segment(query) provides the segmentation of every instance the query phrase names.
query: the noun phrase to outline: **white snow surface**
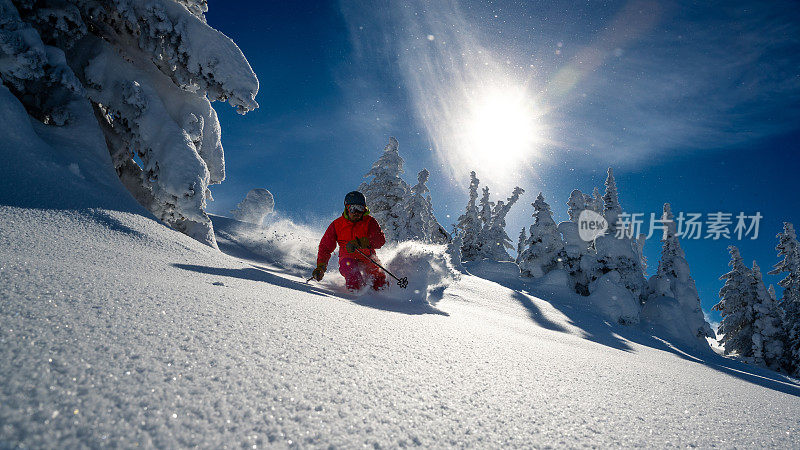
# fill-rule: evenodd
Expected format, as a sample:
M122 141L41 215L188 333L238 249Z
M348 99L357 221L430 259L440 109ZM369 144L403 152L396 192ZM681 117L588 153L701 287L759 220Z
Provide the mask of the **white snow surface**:
M794 380L714 354L693 355L640 326L624 326L600 316L586 300L553 280L539 284L521 281L513 263L473 262L459 276L453 271L444 247L405 244L377 252L389 269L411 280L407 292L394 285L383 293L347 293L334 267L321 283L306 284L321 230L278 220L262 228L221 217L213 218L221 253L163 225L133 201L102 159L84 157L96 147L19 123L0 123L0 159L0 270L0 447L60 448L89 447L341 447L505 447L645 446L800 447L800 385Z

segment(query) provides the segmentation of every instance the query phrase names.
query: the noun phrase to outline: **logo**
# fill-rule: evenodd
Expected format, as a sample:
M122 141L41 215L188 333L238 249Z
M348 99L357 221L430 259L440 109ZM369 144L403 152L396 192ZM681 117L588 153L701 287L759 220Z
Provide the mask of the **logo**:
M593 241L597 236L604 235L608 229L608 224L605 218L600 214L592 210L587 209L581 212L578 219L578 227L579 235L583 240L588 242Z

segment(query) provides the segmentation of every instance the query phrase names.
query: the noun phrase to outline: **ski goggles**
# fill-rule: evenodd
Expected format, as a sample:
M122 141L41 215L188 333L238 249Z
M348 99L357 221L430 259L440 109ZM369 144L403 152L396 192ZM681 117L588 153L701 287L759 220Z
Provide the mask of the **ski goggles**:
M366 211L366 207L362 205L347 205L348 210L353 213L363 213Z

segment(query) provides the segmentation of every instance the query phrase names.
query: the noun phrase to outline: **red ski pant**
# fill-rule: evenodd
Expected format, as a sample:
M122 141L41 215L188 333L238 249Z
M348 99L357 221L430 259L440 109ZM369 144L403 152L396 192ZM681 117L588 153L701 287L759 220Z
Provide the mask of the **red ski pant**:
M366 284L370 283L373 289L378 290L384 288L387 284L386 277L383 271L378 267L370 262L359 259L351 258L344 258L339 260L339 270L346 280L346 288L356 290L363 288Z

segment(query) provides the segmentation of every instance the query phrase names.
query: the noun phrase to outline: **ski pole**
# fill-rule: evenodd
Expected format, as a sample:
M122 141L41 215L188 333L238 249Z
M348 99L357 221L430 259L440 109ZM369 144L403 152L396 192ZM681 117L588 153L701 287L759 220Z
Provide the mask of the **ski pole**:
M360 250L359 248L356 248L356 251L366 258L371 262L398 281L398 285L402 288L407 288L408 284L408 280L407 277L399 278L386 269Z

